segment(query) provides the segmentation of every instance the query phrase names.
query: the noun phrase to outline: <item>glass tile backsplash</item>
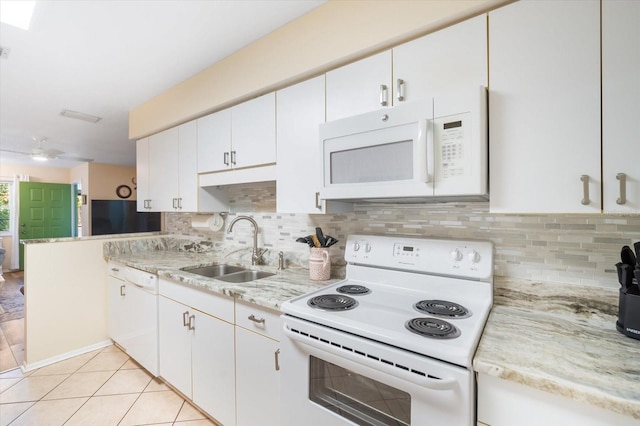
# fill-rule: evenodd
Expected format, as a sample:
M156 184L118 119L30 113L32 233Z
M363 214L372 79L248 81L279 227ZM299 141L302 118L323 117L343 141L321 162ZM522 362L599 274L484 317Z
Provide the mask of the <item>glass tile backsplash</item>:
M489 202L432 204L357 204L354 213L329 215L283 214L276 213L275 184L271 182L240 186L230 188L231 213L225 220L226 224L237 214L245 214L253 216L260 227L259 246L293 253L294 257L303 258L309 247L295 242L297 237L310 235L318 225L327 234L341 240L331 250L332 261L339 263L344 253L344 243L349 234L399 235L432 238L477 239L493 241L495 247L495 275L542 281L619 288L614 264L618 262L621 247L640 240L640 215L510 215L489 213ZM232 245L252 245L251 227L236 227L231 235L226 233L226 227L218 232L191 229L191 213L166 213L166 230L171 233L195 236Z

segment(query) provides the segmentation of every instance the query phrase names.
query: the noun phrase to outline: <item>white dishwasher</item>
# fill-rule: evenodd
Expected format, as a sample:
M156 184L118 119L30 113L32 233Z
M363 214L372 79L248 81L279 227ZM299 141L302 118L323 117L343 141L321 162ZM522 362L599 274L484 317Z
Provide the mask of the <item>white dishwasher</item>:
M109 336L119 346L126 351L128 355L156 377L158 373L158 279L157 275L110 261L108 268L108 280L109 312L108 316Z

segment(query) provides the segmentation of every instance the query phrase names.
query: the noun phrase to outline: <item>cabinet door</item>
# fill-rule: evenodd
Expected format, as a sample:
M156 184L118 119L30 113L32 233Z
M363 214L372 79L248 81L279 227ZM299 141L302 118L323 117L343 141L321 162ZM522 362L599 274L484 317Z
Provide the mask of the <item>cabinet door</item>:
M233 325L210 316L196 311L195 317L192 323L192 337L193 401L223 425L235 425L235 384L234 335Z
M137 141L136 144L136 173L137 211L141 211L143 212L148 210L148 200L150 199L149 186L149 138L145 138Z
M231 164L233 168L238 168L275 163L276 155L275 128L276 124L275 113L275 93L273 92L232 107L232 137Z
M487 15L482 15L393 48L393 103L429 98L440 92L465 88L487 86L488 82L487 69Z
M231 109L227 109L206 116L197 120L197 131L198 173L212 172L230 169L230 161L229 157L231 146Z
M595 213L601 211L600 134L600 2L592 0L585 1L517 2L489 13L490 113L490 172L491 192L490 209L494 212L555 213ZM587 188L588 198L584 193Z
M324 122L325 111L324 76L320 76L277 92L277 133L278 137L277 150L277 211L285 213L323 213L323 204L317 204L317 195L322 179L322 165L318 134L318 126Z
M376 110L392 104L391 72L392 64L391 51L389 50L326 73L326 121L331 121L342 118Z
M193 212L197 211L198 205L198 186L197 163L197 128L195 120L179 126L179 160L178 169L179 197L177 205L179 210L187 212Z
M156 211L174 211L179 194L178 175L179 141L179 128L175 127L159 133L150 137L149 150L150 171L149 175L150 185L151 210Z
M604 212L640 212L640 52L640 2L633 0L603 1L602 6L602 61L603 167ZM625 193L623 198L621 191L621 179L624 179Z
M237 353L236 357L237 411L237 426L251 426L255 425L274 426L280 425L280 387L278 356L279 342L236 326L236 343Z
M191 369L192 365L191 358L191 336L183 319L193 314L188 307L165 297L159 296L159 319L158 323L159 333L159 370L160 376L185 395L191 399L192 394Z
M124 281L115 277L108 276L108 307L109 311L108 318L108 325L109 337L125 349L127 349L123 343L127 334L128 316L126 296L126 286Z

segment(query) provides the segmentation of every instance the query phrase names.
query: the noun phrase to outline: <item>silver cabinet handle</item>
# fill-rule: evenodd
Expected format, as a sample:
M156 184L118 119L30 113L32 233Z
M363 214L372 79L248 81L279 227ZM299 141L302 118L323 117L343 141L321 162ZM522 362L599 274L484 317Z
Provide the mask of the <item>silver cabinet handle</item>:
M252 314L247 318L250 320L256 323L260 324L264 324L265 322L265 318L259 318L259 319L254 316L254 314Z
M229 152L224 152L223 159L223 163L228 166L229 164Z
M619 180L619 193L620 195L618 199L617 197L616 203L620 205L624 205L626 202L626 174L624 173L618 173L615 178Z
M319 192L315 192L315 207L318 209L322 209L322 205L320 203L319 194L320 194Z
M183 314L183 326L187 327L188 325L189 327L189 321L188 317L189 313L190 312L186 311Z
M404 91L404 87L405 83L403 79L397 79L396 92L397 90L397 100L401 102L405 100Z
M191 330L195 330L195 315L191 315L189 318L188 325L188 329Z
M178 201L178 209L182 209L182 199L181 197L177 199Z
M236 165L236 151L231 151L231 163L232 165Z
M174 209L177 209L177 198L173 198L172 200L172 204Z
M587 175L583 175L579 178L583 183L583 198L580 202L584 205L586 205L590 204L589 193L589 176Z
M126 296L125 289L125 285L121 285L120 288L120 295L122 296Z
M388 104L388 87L385 85L380 85L380 102L381 106L387 106Z
M279 359L280 349L278 349L274 352L275 370L278 371L280 370Z

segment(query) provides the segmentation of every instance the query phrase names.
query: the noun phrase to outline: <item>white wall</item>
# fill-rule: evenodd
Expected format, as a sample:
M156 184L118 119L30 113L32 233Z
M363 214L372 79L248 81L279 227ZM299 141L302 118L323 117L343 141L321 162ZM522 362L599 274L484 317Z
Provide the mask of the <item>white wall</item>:
M110 342L108 337L107 322L107 278L106 269L107 263L103 257L103 238L89 238L89 239L50 243L25 244L25 363L27 369L32 369L82 352ZM120 238L124 240L133 238Z

